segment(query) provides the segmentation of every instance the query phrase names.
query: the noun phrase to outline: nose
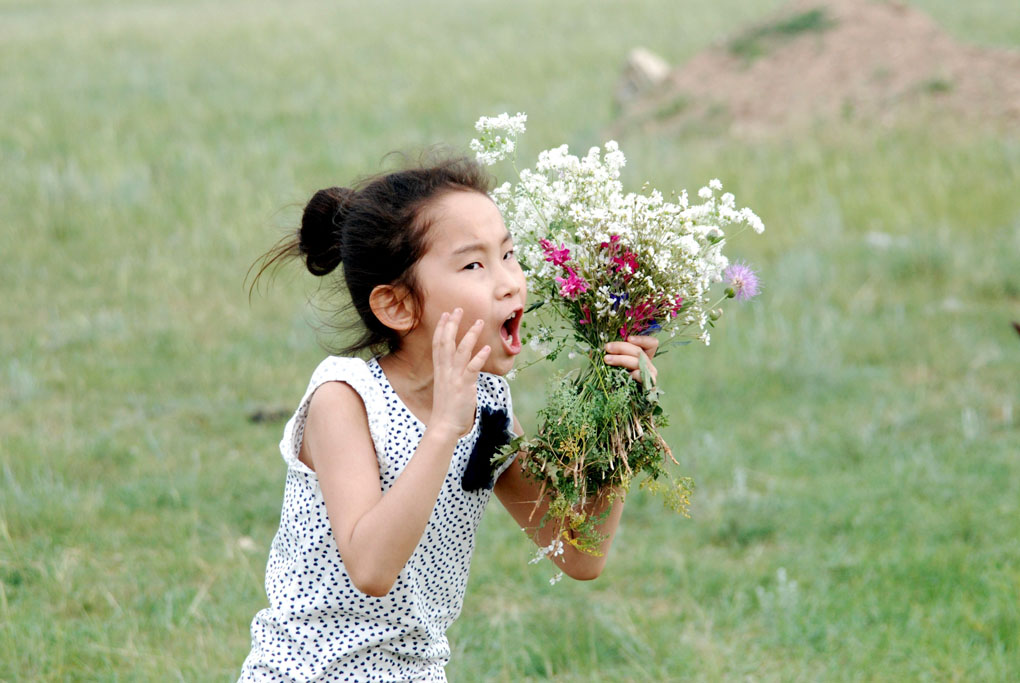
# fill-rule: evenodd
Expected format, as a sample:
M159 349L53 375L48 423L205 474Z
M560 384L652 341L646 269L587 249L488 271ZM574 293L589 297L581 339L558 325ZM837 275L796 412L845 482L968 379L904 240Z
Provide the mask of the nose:
M510 298L518 295L521 291L524 284L523 274L515 261L513 267L505 266L499 269L499 276L496 288L496 294L498 299Z

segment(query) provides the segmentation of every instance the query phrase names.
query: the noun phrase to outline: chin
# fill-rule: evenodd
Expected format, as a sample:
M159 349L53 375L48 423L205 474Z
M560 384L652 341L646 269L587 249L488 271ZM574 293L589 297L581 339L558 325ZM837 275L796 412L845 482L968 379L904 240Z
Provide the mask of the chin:
M510 372L514 368L516 357L512 356L498 359L494 363L491 357L482 369L482 371L491 374L503 376Z

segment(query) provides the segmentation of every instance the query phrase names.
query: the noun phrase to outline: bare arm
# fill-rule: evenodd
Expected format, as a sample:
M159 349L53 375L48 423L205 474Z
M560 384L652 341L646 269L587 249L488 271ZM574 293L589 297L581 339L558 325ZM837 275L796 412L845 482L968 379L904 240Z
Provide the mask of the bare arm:
M495 486L495 494L517 523L541 546L547 546L554 540L551 526L538 527L549 506L549 497L539 498L543 495L542 485L526 476L517 460L501 475ZM592 555L578 550L568 543L564 543L564 554L551 558L569 577L580 580L596 579L603 570L622 515L625 491L612 490L587 503L584 508L585 513L599 516L612 506L598 530L606 537L600 548L601 556ZM613 342L607 345L606 364L627 368L636 381L641 381L639 355L643 354L647 357L649 369L654 381L657 376L657 371L651 361L658 346L658 339L646 336L630 336L626 342ZM517 434L523 434L523 429L515 416L514 429Z
M336 543L352 581L359 590L373 596L386 595L418 543L433 509L447 471L459 435L429 427L410 461L391 488L384 495L380 488L380 473L363 403L355 390L345 383L331 382L321 386L312 397L302 446L317 474Z
M494 491L501 502L518 524L540 546L548 546L553 540L554 529L549 525L538 528L549 506L548 498L539 498L542 493L542 485L526 476L519 462L515 460L511 466L502 474L496 484ZM612 509L599 527L600 533L607 536L600 547L601 556L596 556L578 550L568 543L564 543L564 553L551 559L570 577L579 580L589 580L597 578L605 567L611 545L619 524L624 505L622 491L619 496L610 503L608 494L588 503L584 509L591 514L600 515L612 504ZM523 430L519 422L514 418L515 433L522 434Z
M476 324L457 345L454 338L461 315L443 317L434 336L434 400L427 430L408 464L385 495L380 488L380 474L364 406L357 392L347 384L332 381L321 386L312 397L300 455L317 472L334 537L349 574L358 590L377 597L388 593L419 542L439 496L458 438L469 430L474 419L476 378L490 351L486 345L475 357L469 357L481 327Z

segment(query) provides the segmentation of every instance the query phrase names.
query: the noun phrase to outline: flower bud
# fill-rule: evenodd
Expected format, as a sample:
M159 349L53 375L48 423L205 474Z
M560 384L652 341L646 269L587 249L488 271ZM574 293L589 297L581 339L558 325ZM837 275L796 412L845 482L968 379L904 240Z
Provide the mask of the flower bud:
M719 308L709 311L709 317L712 321L716 321L721 318L723 313L723 309Z
M732 287L728 287L725 291L726 296L729 298L734 298L736 294L735 289Z

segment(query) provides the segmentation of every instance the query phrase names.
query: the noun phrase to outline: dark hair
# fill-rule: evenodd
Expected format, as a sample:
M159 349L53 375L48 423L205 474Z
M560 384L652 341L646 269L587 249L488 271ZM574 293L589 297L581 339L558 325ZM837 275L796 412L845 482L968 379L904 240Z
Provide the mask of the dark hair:
M321 277L331 275L342 262L343 278L334 275L333 288L336 294L348 293L348 305L332 310L334 326L341 331L361 333L350 344L333 352L342 355L354 354L367 349L374 353L399 350L401 342L400 333L382 324L373 313L369 304L370 293L378 285L401 285L415 299L415 310L421 311L421 293L414 276L414 266L425 252L428 225L424 209L433 201L449 191L475 191L485 194L492 189L492 179L476 161L465 157L454 157L375 176L361 181L353 189L334 187L317 191L306 204L299 229L255 261L261 264L251 289L267 269L291 258L302 258L311 274ZM360 321L344 314L351 308L357 311Z

